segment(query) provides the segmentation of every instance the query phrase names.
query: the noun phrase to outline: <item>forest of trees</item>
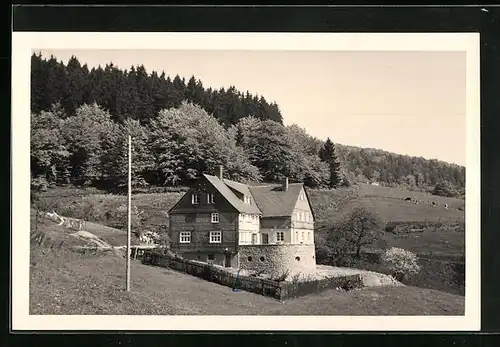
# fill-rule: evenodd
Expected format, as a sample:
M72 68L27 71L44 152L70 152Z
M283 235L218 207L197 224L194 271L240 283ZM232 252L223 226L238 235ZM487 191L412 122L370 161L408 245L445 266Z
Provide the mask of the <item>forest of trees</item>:
M187 83L179 75L173 78L154 72L148 74L143 66L133 67L127 71L120 70L110 63L104 68L90 69L73 56L66 65L53 57L47 59L38 54L32 54L32 78L31 169L33 184L74 184L118 191L126 186L127 170L127 133L133 136L133 187L187 185L202 172L210 172L219 164L225 165L228 176L239 181L275 181L287 176L293 181L302 181L310 187L333 188L358 182L375 181L388 185L430 190L440 182L460 192L465 183L465 168L439 161L399 155L380 150L343 146L330 140L322 141L310 135L298 125L284 125L277 103L268 103L264 97L238 91L233 87L218 90L206 89L193 75Z
M109 111L113 120L120 123L127 119L138 120L143 126L158 116L160 110L179 106L184 99L200 106L226 126L237 123L240 119L249 115L261 119L269 119L282 124L282 116L276 103L268 103L264 97L236 90L234 86L217 90L204 88L201 81L192 76L188 81L177 75L172 79L163 72L159 74L155 71L148 73L143 65L133 66L128 70L122 70L110 63L105 66L89 69L86 64L82 65L74 55L66 64L53 57L45 58L39 53L31 56L31 109L34 114L48 109L58 101L66 114L73 115L79 105L96 103Z

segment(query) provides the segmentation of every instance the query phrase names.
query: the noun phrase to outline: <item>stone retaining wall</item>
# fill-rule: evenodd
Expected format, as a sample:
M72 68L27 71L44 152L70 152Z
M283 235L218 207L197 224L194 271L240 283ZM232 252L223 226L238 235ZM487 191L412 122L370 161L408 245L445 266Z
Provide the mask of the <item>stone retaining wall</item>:
M239 264L241 269L250 270L266 273L273 275L278 275L288 272L293 275L298 273L307 274L314 274L316 270L315 248L313 244L306 245L302 244L271 244L269 245L247 245L239 247Z
M362 281L359 275L350 275L311 281L307 282L280 282L248 276L238 276L211 265L194 261L184 259L180 257L167 255L152 251L146 250L142 258L142 263L170 268L179 271L213 282L239 290L243 290L273 297L279 300L296 297L318 292L326 289L341 288L347 290L362 287Z

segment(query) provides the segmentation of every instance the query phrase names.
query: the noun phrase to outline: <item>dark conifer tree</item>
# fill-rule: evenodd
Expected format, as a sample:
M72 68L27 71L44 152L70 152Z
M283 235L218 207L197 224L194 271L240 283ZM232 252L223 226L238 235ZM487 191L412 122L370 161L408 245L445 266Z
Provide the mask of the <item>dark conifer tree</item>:
M67 87L64 92L64 96L61 102L63 106L68 114L74 114L76 110L80 105L84 103L84 94L86 89L86 85L88 77L84 72L80 63L76 57L72 56L69 60L67 66L65 67L66 71L67 81Z
M340 164L338 160L337 156L335 152L335 147L332 141L328 137L322 149L321 147L319 153L320 160L327 163L329 167L330 175L328 184L329 188L334 188L339 186L341 182L339 168L340 170Z

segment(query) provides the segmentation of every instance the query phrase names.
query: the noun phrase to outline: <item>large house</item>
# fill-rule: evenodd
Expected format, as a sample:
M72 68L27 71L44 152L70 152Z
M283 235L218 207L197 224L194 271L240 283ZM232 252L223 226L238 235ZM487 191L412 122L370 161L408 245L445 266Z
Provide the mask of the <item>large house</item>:
M288 179L284 179L282 184L248 185L223 178L223 167L218 166L214 175L203 174L190 189L169 211L169 232L172 251L188 259L210 262L223 266L262 270L287 270L305 272L315 269L314 234L314 215L305 189L302 183L289 183Z

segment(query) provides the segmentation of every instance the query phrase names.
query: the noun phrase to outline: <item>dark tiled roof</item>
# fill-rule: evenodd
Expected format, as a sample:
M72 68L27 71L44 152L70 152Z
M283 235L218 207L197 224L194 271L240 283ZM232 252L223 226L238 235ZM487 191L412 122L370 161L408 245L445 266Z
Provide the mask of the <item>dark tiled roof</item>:
M248 185L230 180L226 179L221 180L215 176L204 174L204 177L232 204L239 212L246 213L255 213L260 214L264 217L278 217L291 216L298 199L299 194L303 186L303 183L289 183L288 191L282 191L282 184L272 184ZM253 199L252 205L246 204L236 196L233 190L247 196L250 195Z
M250 205L245 203L238 198L225 183L215 176L204 174L204 177L223 195L226 200L234 206L239 212L253 214L261 214L261 211L254 205Z
M248 187L250 190L257 205L262 212L262 217L274 217L291 216L303 185L302 183L290 183L287 192L283 191L281 185L250 186Z

